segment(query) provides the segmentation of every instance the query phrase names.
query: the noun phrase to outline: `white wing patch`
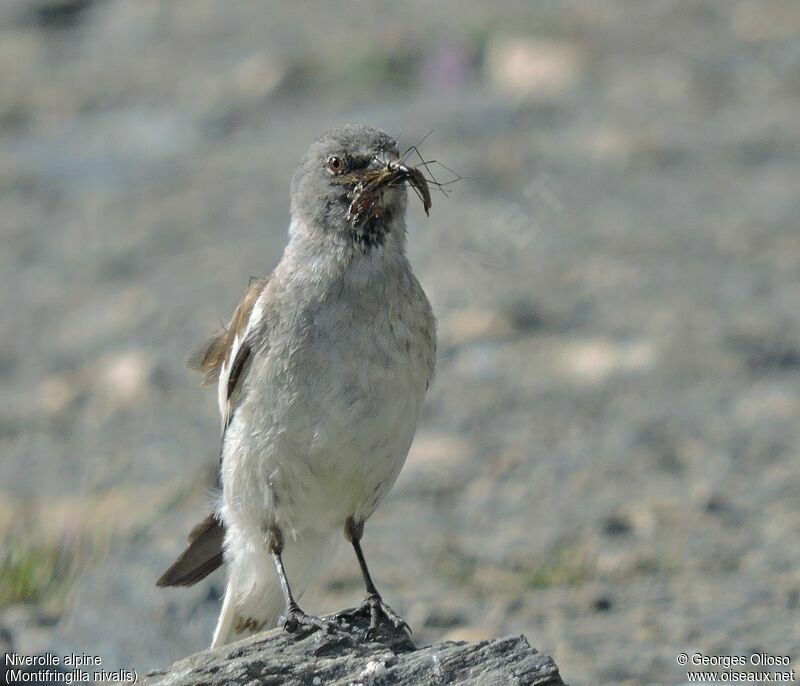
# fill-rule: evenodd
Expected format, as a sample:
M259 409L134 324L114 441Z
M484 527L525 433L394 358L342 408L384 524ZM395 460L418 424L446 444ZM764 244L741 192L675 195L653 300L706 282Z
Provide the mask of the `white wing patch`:
M234 336L229 353L221 365L218 384L218 404L221 417L221 430L223 434L230 421L235 402L234 393L237 388L241 388L246 372L244 368L251 353L250 333L258 327L263 315L262 293L255 304L245 327ZM232 369L234 373L231 379Z

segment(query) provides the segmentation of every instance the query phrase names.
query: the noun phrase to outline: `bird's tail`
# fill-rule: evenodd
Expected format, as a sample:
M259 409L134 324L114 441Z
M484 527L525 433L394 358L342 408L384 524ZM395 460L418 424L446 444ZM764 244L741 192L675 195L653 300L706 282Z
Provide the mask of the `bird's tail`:
M229 577L221 611L211 644L212 649L243 638L262 630L274 627L285 608L285 602L273 561L263 539L252 541L230 534L226 543L226 558L229 562ZM289 537L285 540L282 557L288 580L295 599L297 601L318 572L320 559L329 551L332 538L330 534L305 533L294 539Z
M211 514L193 528L189 535L189 545L157 582L158 587L179 586L192 586L223 564L223 543L225 532L223 524L215 515Z

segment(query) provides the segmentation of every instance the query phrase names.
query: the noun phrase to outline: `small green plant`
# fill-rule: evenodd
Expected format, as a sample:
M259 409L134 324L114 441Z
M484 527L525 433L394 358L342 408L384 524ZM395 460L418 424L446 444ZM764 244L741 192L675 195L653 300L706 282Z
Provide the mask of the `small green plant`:
M550 588L560 586L573 586L581 584L591 577L593 570L593 566L585 550L578 545L560 544L555 546L532 561L532 565L520 571L525 587L535 589Z
M0 553L0 607L21 602L47 604L58 606L62 603L67 584L72 575L75 558L74 552L68 545L48 544L15 532L5 536L5 542Z

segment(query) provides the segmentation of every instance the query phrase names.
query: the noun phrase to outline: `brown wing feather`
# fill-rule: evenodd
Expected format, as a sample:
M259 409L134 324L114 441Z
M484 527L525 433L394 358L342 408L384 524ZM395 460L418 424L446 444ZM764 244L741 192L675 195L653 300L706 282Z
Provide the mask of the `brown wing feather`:
M209 386L218 382L222 364L228 361L233 342L237 334L244 330L257 300L269 280L268 278L259 278L252 280L244 297L235 310L229 324L198 347L187 359L187 365L190 369L204 374L201 385Z
M191 530L189 536L189 545L171 566L164 573L157 582L157 586L161 587L172 586L190 586L196 583L216 569L223 563L223 552L224 526L213 514L208 516Z

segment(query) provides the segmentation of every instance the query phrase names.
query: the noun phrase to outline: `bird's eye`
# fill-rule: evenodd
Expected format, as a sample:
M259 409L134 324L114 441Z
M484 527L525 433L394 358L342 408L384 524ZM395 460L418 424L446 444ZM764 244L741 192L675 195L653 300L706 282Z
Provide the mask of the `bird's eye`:
M342 159L336 156L331 156L327 158L326 167L329 172L333 174L337 174L341 173L345 169L345 165Z

